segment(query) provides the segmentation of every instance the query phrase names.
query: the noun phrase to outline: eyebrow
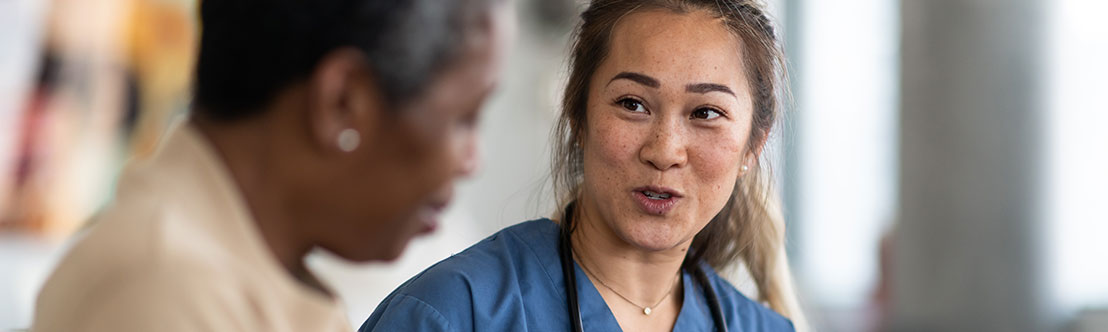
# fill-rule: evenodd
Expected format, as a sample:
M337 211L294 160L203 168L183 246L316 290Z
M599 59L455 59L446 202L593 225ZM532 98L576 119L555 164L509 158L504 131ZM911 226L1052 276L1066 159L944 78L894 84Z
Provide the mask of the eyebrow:
M613 77L609 82L609 84L613 81L620 79L627 79L648 87L655 88L660 88L660 82L654 78L643 74L632 72L621 72ZM697 93L721 92L729 94L733 96L735 95L731 89L725 85L712 83L698 83L686 85L686 92Z
M710 92L721 92L729 94L735 96L734 92L728 87L724 85L712 83L699 83L695 84L690 84L686 86L686 92L699 93L703 94Z
M609 82L609 84L614 81L620 79L627 79L652 88L657 88L661 86L658 80L646 75L638 73L630 72L621 72L613 77Z

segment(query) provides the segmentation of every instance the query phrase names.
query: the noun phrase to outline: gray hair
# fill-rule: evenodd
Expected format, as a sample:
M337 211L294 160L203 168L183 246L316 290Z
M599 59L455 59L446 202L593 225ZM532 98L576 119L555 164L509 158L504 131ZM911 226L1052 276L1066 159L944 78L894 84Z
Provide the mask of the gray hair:
M487 16L492 5L504 0L413 0L390 15L376 44L364 49L370 66L380 81L382 90L389 102L402 103L419 95L436 75L463 54L472 38L473 32Z

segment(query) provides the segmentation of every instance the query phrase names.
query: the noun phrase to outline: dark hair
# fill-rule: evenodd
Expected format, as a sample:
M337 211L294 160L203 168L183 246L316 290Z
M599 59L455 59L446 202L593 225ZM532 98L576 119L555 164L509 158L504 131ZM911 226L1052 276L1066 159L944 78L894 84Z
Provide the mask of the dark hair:
M754 109L748 149L755 152L768 140L770 131L779 118L781 99L788 94L783 56L771 23L756 0L593 0L581 16L582 20L576 31L569 66L570 72L554 134L555 143L552 168L555 190L560 196L560 206L569 206L579 197L583 171L582 134L586 129L589 83L595 71L607 56L611 35L622 18L636 12L655 9L669 10L676 13L703 12L720 19L725 26L740 41L744 72L735 75L744 75L750 85ZM770 181L760 162L752 166L748 174L736 179L735 187L726 205L694 238L688 259L694 263L702 261L717 269L725 268L741 260L753 278L759 290L759 298L780 313L796 321L804 319L797 306L784 253L784 221ZM576 225L562 223L563 229L572 232Z
M493 0L343 0L321 1L291 0L203 0L200 11L202 31L196 73L194 111L219 120L235 120L260 113L281 89L308 77L327 53L342 47L352 47L364 53L368 67L378 82L386 102L394 106L417 96L433 77L461 52L468 30L479 14L485 13Z

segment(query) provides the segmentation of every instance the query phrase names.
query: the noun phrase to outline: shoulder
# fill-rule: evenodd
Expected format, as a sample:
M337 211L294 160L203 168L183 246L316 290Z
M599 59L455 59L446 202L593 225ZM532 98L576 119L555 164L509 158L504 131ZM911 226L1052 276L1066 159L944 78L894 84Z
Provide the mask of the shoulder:
M138 260L117 260L102 268L95 268L83 274L78 266L60 267L43 288L37 302L34 326L36 331L115 330L121 331L160 330L171 327L170 331L196 329L216 329L239 328L232 324L235 317L249 317L244 310L251 305L235 291L226 273L192 260L178 260L170 264L154 264Z
M215 275L224 274L221 269L209 269L213 265L228 265L226 250L220 242L214 239L221 235L204 228L179 211L180 207L168 202L164 195L155 191L144 197L135 197L119 200L112 206L93 217L85 228L71 238L72 244L54 271L52 279L64 279L72 275L83 282L110 282L133 277L156 276L159 269L171 269L177 272L204 271L203 275Z
M467 295L475 291L483 291L489 288L500 288L506 279L513 279L526 270L534 267L539 257L549 255L554 249L549 247L556 243L557 225L547 219L539 219L518 224L504 229L486 238L463 251L433 265L398 288L396 293L404 294L432 302L443 294L460 295Z
M556 254L556 247L558 226L548 219L539 219L522 223L503 229L463 251L435 264L403 284L383 301L362 327L362 331L389 330L384 327L412 329L412 325L398 325L398 321L423 323L439 321L446 325L469 327L473 326L473 317L495 309L505 304L504 299L518 298L521 294L520 284L529 284L524 287L542 287L541 283L553 283L549 274L561 271L549 271L543 262Z
M209 302L218 302L225 306L236 299L226 287L236 279L233 272L216 266L224 266L216 255L209 254L214 249L200 249L196 245L180 246L170 233L191 232L174 221L172 214L158 204L135 204L136 202L119 202L125 204L107 210L92 221L85 233L77 236L75 242L51 274L38 295L36 306L36 330L50 331L51 324L65 324L69 322L87 324L118 318L116 324L141 322L123 318L136 313L149 313L148 317L156 317L160 313L171 316L176 312L182 313L178 317L185 317L190 308L197 309L214 306ZM152 196L145 199L158 199Z
M715 290L721 302L721 307L727 316L731 326L737 326L740 331L796 331L791 321L761 303L747 297L738 290L729 282L718 275L715 270L705 264L703 267L707 273Z

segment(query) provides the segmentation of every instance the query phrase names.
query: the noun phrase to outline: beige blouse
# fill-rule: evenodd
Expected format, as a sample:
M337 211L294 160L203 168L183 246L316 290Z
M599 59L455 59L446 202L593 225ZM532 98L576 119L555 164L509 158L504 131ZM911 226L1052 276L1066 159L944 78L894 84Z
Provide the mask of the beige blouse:
M336 298L308 287L295 280L268 250L228 172L207 141L195 128L185 124L172 129L165 144L150 160L128 166L122 173L114 202L93 221L86 234L75 243L48 280L39 295L32 330L41 331L352 331L342 307Z

